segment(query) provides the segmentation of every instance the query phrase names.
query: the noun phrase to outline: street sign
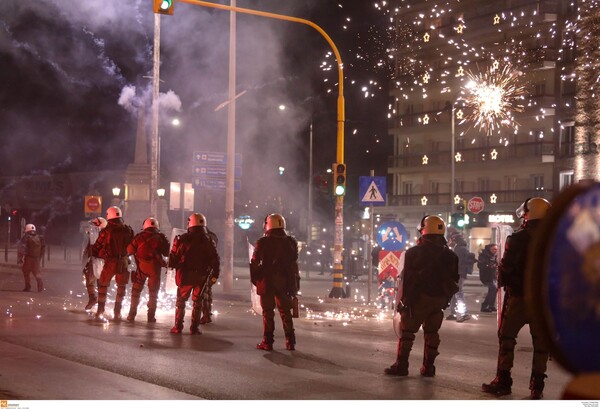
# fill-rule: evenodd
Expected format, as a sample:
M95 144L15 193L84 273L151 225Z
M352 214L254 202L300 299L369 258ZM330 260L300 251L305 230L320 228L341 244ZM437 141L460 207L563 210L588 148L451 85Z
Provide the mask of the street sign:
M378 229L376 238L378 243L383 250L392 251L399 251L404 249L408 238L409 237L405 228L402 224L396 221L390 221L382 224Z
M375 206L385 206L386 200L386 177L381 177L359 176L359 190L360 206L367 206L372 205Z
M193 155L193 159L195 163L199 163L207 165L209 164L216 165L227 165L227 154L224 152L212 152L198 151L194 151ZM235 166L241 166L242 162L241 154L237 153L235 155Z
M193 165L192 176L197 178L206 179L210 179L214 178L218 179L222 179L226 178L226 167L221 165L217 166L213 165ZM234 178L241 178L242 170L241 166L234 166Z
M84 201L84 213L89 214L100 214L101 212L101 203L102 199L101 196L85 196Z
M468 211L474 214L477 214L484 210L485 204L484 200L480 197L472 197L468 202L467 207Z
M379 257L378 272L379 270L378 281L380 285L388 276L388 275L395 279L398 275L400 262L400 257L403 251L391 251L381 250L379 253Z
M193 179L193 183L194 189L219 190L226 190L226 181L223 179L204 179L197 177ZM241 180L237 179L234 182L234 190L237 191L241 190Z

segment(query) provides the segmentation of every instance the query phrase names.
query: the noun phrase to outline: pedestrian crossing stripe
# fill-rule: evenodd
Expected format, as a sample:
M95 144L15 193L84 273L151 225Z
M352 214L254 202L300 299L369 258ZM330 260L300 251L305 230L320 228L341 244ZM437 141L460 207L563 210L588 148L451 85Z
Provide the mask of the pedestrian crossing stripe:
M364 202L385 202L385 200L379 190L374 180L373 180L366 191L361 201Z

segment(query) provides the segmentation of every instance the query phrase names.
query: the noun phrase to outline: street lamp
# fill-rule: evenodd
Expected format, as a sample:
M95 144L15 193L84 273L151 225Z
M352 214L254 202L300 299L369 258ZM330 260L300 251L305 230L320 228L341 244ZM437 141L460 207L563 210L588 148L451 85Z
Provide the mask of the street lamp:
M112 206L120 206L121 202L120 197L121 189L117 186L116 186L112 188L112 192L113 196L112 201Z

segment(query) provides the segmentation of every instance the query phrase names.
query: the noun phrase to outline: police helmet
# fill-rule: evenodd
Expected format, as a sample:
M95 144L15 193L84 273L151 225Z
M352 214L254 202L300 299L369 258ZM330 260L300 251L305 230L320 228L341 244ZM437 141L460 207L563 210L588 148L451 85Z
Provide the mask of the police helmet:
M192 213L188 219L188 228L192 227L199 226L205 227L207 225L206 218L203 214L199 213Z
M148 228L159 228L159 223L157 219L153 217L150 217L146 219L143 224L143 228L144 230Z
M120 208L116 206L112 206L108 208L106 214L106 219L109 220L122 217L122 213Z
M272 229L280 228L285 229L286 227L286 223L284 218L282 215L275 213L266 216L264 224L264 231L266 232Z
M446 227L443 219L438 216L434 215L427 215L423 217L417 230L423 235L427 234L431 234L444 235Z
M36 230L36 229L35 225L31 224L27 224L25 227L25 233L32 232L32 231L35 232Z
M539 197L527 198L520 207L516 211L518 218L522 218L526 220L531 220L542 219L546 215L548 211L551 207L551 205L546 199Z

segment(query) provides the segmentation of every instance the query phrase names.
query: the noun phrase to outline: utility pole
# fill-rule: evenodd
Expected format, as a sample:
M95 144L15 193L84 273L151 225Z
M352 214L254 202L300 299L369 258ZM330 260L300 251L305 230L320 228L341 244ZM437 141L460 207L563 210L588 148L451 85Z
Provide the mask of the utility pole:
M223 282L223 288L225 292L229 292L233 290L234 224L234 185L235 169L236 101L236 13L234 9L236 6L236 0L231 0L230 21L229 73L229 92L227 140L226 192L225 211L224 273Z

